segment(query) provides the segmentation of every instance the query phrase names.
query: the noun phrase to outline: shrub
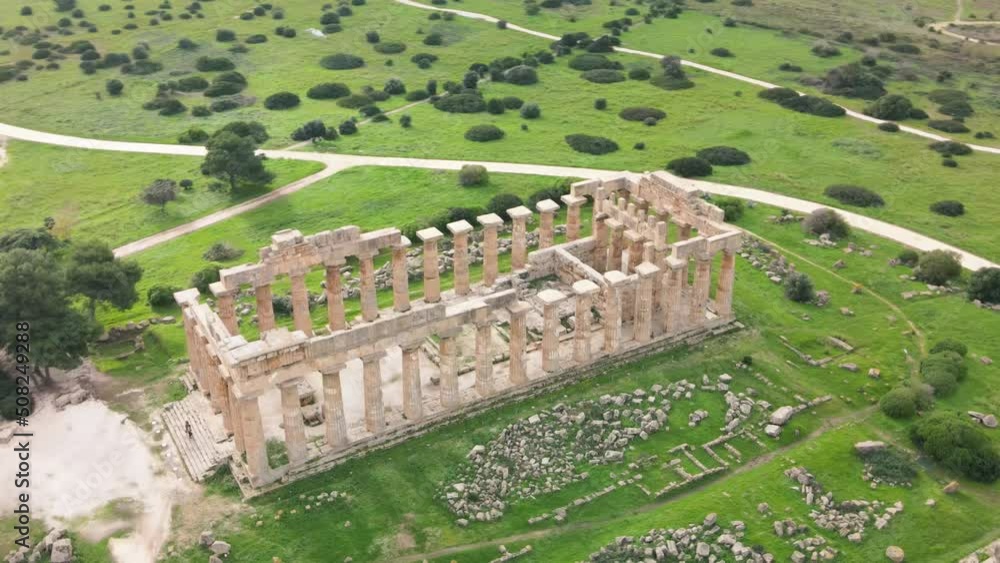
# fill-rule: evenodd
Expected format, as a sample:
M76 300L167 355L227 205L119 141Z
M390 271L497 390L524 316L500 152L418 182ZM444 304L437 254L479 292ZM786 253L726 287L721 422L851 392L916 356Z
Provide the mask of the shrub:
M171 116L183 113L187 110L186 106L178 100L174 99L164 101L158 112L159 115L164 116Z
M644 121L647 119L651 118L657 121L666 117L666 113L661 110L654 108L637 106L639 107L629 107L622 109L619 113L620 118L630 121Z
M196 65L197 70L204 72L223 71L233 70L235 68L235 64L229 59L222 57L212 57L205 56L197 58Z
M802 222L803 229L807 232L818 236L824 234L836 239L844 238L848 236L850 232L850 227L843 218L834 210L827 208L820 208L809 214Z
M937 109L940 113L957 118L965 118L971 116L974 112L973 108L968 102L962 101L953 101L942 105Z
M406 44L401 42L385 42L377 44L373 47L375 51L381 54L396 54L404 52L406 49Z
M223 29L218 29L216 32L216 41L221 42L230 42L236 40L236 35L234 31Z
M966 356L968 352L967 346L962 342L952 339L945 339L938 342L931 348L930 353L935 354L943 352L952 352L962 357Z
M952 89L936 89L927 94L928 99L938 104L946 104L954 102L963 101L967 102L969 99L969 95L964 91Z
M1000 454L989 438L981 431L959 415L942 412L938 412L916 422L910 429L910 437L914 444L931 458L952 470L957 471L976 481L991 483L1000 478Z
M530 85L538 82L538 78L536 70L529 66L523 65L519 65L505 71L503 76L506 82L518 85Z
M693 88L695 84L690 80L685 77L681 78L672 77L665 74L653 77L650 81L650 84L669 91L688 89Z
M412 125L412 118L409 114L405 114L400 117L399 122L402 128L410 128Z
M268 40L267 36L262 34L255 34L250 36L245 39L245 43L250 44L259 44L266 43Z
M950 157L947 157L942 159L942 165L946 167L954 168L958 167L958 162Z
M879 207L883 206L885 202L881 196L868 188L854 185L839 184L835 184L827 187L824 191L825 195L845 204L861 207Z
M924 110L917 108L913 108L908 115L912 119L927 119L929 116Z
M387 80L383 88L384 92L390 95L398 95L405 94L406 90L405 84L400 79L396 78L391 78Z
M243 250L224 242L216 242L203 253L202 258L211 262L223 262L237 259L244 254Z
M163 67L162 63L146 60L140 60L130 64L126 64L121 67L122 74L141 75L146 75L155 73L161 71Z
M725 166L743 165L751 162L750 156L745 152L736 148L727 146L715 146L699 150L696 154L696 156L707 161L712 165Z
M535 103L525 103L520 109L520 116L525 119L538 119L541 115L541 110L539 105Z
M321 59L320 64L323 67L330 70L346 70L360 68L365 64L362 58L352 54L342 53L329 55Z
M792 272L785 278L784 285L784 293L787 299L800 303L807 303L812 302L815 298L815 293L812 281L806 274L799 272Z
M894 44L887 47L892 51L905 54L919 54L921 51L921 49L915 45L909 44Z
M311 120L291 133L291 138L296 141L308 141L317 139L334 140L338 137L336 129L332 128L327 128L325 124L320 120Z
M160 307L167 307L176 303L173 296L174 293L181 290L173 286L156 284L147 290L147 302L150 306L155 308Z
M683 157L672 160L666 164L667 169L680 176L690 178L708 176L712 174L712 166L710 162L702 158L696 157Z
M106 82L106 89L110 96L117 96L121 94L124 88L124 84L119 80L115 79L111 79Z
M985 303L1000 303L1000 268L992 267L987 268L981 268L972 274L968 288L968 298L971 300L978 300Z
M961 202L954 200L943 200L933 203L930 207L930 211L937 214L952 217L957 217L963 215L965 212L964 206Z
M579 134L566 135L565 140L570 147L579 152L597 155L602 155L619 150L618 144L611 140L603 137Z
M351 120L346 120L339 125L338 130L341 135L351 135L357 133L358 130L355 122Z
M899 132L900 128L898 124L891 122L883 122L878 124L877 128L883 131L893 133Z
M917 251L910 249L903 249L897 256L897 258L901 264L913 268L918 264L920 255Z
M906 455L893 446L857 454L864 460L868 472L872 477L883 482L896 483L910 483L917 475L917 467Z
M929 120L927 123L928 126L934 129L949 133L965 133L971 131L966 125L961 122L956 120L947 119L945 120Z
M573 69L583 71L602 69L620 70L622 67L621 63L616 62L609 59L604 55L592 53L584 53L577 56L570 60L568 66Z
M487 213L494 213L501 217L506 223L511 220L506 210L524 205L523 200L517 195L506 193L502 193L494 196L490 199L486 206Z
M607 107L607 100L603 98L599 98L594 100L594 108L598 110L605 110Z
M430 33L424 37L423 42L425 45L432 46L439 46L443 44L443 36L439 33Z
M441 98L434 103L434 107L439 110L451 113L476 113L485 111L486 107L485 101L479 96L475 94L452 94Z
M494 125L476 125L467 130L464 136L466 140L477 142L485 142L502 139L505 136L504 131Z
M909 387L901 386L892 389L882 396L879 402L879 406L882 412L891 418L899 419L912 417L917 412L916 401L916 393Z
M204 106L194 106L191 111L192 116L197 117L206 117L210 116L212 112L208 107Z
M651 77L651 73L649 69L645 68L634 68L628 71L628 78L634 80L649 80Z
M718 48L713 48L710 52L712 55L725 58L732 57L735 55L728 49L723 47L716 47Z
M759 92L758 96L763 99L776 102L780 102L784 100L799 97L799 94L791 88L779 87L764 90Z
M405 95L405 99L412 102L425 100L431 96L427 91L423 90L415 90L409 92Z
M958 389L958 381L955 375L950 371L943 369L936 368L934 369L928 369L927 372L922 374L923 380L933 388L935 396L944 397L951 395Z
M722 197L724 198L719 198L714 201L715 205L724 211L724 220L727 222L734 222L742 217L745 208L742 200L735 198Z
M938 141L930 144L929 147L933 150L945 156L961 156L970 154L974 151L967 145L953 141Z
M487 112L491 114L498 115L503 114L506 110L506 109L501 98L492 98L487 101Z
M851 98L857 98L874 100L886 94L882 80L873 73L858 63L852 63L829 70L823 79L822 90L828 94L839 95Z
M379 33L375 31L369 31L365 33L366 41L371 44L378 44L381 39Z
M581 74L581 78L591 82L603 84L621 82L626 80L625 75L620 71L608 69L596 69L594 70L586 71Z
M298 95L290 92L280 92L268 96L265 100L265 108L272 110L280 110L289 109L298 106L300 103L300 99Z
M204 78L200 76L191 76L189 77L184 77L177 81L177 90L184 92L190 92L203 91L209 87L209 82Z
M802 67L798 65L791 64L791 63L786 62L780 64L778 68L782 71L791 72L802 72Z
M347 96L340 98L336 102L338 106L349 109L358 109L372 104L372 99L365 95L359 94L352 94Z
M217 97L236 94L244 90L247 85L245 77L241 74L234 71L230 71L217 76L213 81L211 86L204 91L205 97Z
M350 88L344 83L321 83L309 89L306 96L311 99L321 100L328 99L336 99L348 96L351 94Z
M845 115L846 111L841 107L826 99L808 95L804 95L793 98L787 98L778 103L783 107L796 111L822 117L837 117Z
M221 267L215 263L200 270L193 275L189 282L189 287L197 288L201 293L206 294L209 292L209 285L220 280L219 272Z
M205 143L209 138L209 134L203 130L198 128L190 128L189 130L181 134L178 138L178 143L183 144L196 145Z
M922 254L915 269L914 274L918 280L935 285L942 285L949 281L958 277L961 273L961 265L957 256L953 252L937 249Z
M459 173L459 182L461 186L466 187L478 186L488 183L489 177L487 169L483 165L467 164L462 167Z
M510 110L519 109L525 104L523 100L517 97L513 96L508 96L503 98L503 103L506 109L512 109Z
M240 103L234 99L221 99L212 102L209 107L209 113L215 112L216 113L220 113L236 109L242 106Z
M811 52L819 57L826 58L841 55L839 48L825 40L818 40L812 44Z
M912 104L908 98L900 95L890 94L879 98L865 109L864 113L871 116L879 119L892 120L900 120L908 118L913 108Z

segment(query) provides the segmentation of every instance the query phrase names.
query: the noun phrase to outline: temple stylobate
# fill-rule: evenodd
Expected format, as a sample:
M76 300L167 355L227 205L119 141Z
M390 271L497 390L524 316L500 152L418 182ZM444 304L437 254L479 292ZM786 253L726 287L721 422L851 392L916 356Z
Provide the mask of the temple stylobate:
M532 210L522 206L507 210L510 224L494 213L446 225L450 239L436 227L418 231L413 242L392 227L365 233L354 225L306 236L292 229L277 232L256 263L224 269L211 287L214 308L193 288L174 294L183 311L192 378L207 396L236 447L230 465L246 491L256 491L320 471L355 454L403 441L433 425L579 379L611 363L725 330L735 324L732 311L735 259L741 232L723 221L723 211L668 173L656 173L574 183L561 201L543 200ZM272 285L287 278L290 288L292 328L277 325ZM308 276L321 270L325 326L317 327L312 314ZM359 316L346 317L344 276L350 273L349 263L357 263ZM258 340L242 336L237 306L252 291ZM380 307L376 263L388 258L392 266L380 285L392 288L392 306ZM283 440L288 463L269 461L267 441ZM422 296L411 296L410 279L422 279ZM590 236L582 237L587 202L591 210ZM441 272L451 269L452 289L443 291ZM475 284L470 273L481 261L481 275ZM556 225L557 214L565 207L565 225ZM501 268L501 255L509 252L509 268Z

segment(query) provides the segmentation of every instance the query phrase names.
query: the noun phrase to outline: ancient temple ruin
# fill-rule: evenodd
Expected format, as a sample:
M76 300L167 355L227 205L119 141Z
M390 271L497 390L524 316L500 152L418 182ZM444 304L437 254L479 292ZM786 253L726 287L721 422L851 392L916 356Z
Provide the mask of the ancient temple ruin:
M197 288L174 294L182 308L192 378L208 398L236 447L230 465L245 491L257 491L325 469L355 454L396 443L440 423L574 379L596 368L733 326L732 304L735 258L742 234L723 222L723 212L669 174L657 173L578 182L560 199L567 212L565 226L554 225L560 203L544 199L532 210L522 206L508 210L509 226L496 213L478 216L479 232L467 220L447 224L451 246L444 261L445 234L433 227L418 231L412 243L395 227L366 232L352 225L307 236L292 229L278 232L260 253L260 261L222 270L208 303L201 302ZM290 281L293 328L277 327L271 285L285 276ZM251 341L241 334L237 297L251 291L256 298L255 322L260 338ZM344 284L349 259L358 263L360 316L345 317ZM375 265L382 253L391 254L392 307L379 307ZM325 326L319 328L311 315L307 273L321 269L325 312ZM411 301L409 263L422 259L423 293ZM288 462L273 468L266 447L267 439L283 439ZM480 283L470 281L471 248L483 263ZM592 211L591 236L581 237L583 211L589 199ZM453 271L453 290L442 291L440 273ZM510 252L509 271L500 271L501 248ZM529 223L537 212L537 231L529 234ZM273 405L276 416L267 416L262 404ZM713 265L717 263L716 284L712 292ZM565 242L556 245L557 234L565 232ZM537 248L529 253L529 240L537 240Z

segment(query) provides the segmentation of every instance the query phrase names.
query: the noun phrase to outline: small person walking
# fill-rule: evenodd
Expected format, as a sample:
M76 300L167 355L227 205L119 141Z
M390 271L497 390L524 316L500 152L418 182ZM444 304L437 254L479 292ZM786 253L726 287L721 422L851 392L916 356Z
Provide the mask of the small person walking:
M185 430L189 438L193 438L193 430L190 421L185 421Z

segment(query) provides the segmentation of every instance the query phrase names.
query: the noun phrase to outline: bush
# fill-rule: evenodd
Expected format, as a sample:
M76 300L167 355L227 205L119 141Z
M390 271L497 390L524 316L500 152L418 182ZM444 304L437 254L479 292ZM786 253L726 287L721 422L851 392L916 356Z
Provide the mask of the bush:
M742 217L745 208L742 200L735 198L723 197L725 198L719 198L714 201L715 205L724 211L724 220L727 222L734 222Z
M892 389L882 396L879 402L879 406L882 412L891 418L896 419L908 418L913 416L917 412L916 399L916 393L909 387L901 386Z
M224 242L216 242L203 253L202 258L211 262L223 262L237 259L244 254L243 250Z
M608 69L596 69L594 70L586 71L581 74L581 78L594 83L604 84L611 83L621 82L626 80L625 75L620 71Z
M965 133L971 130L962 122L955 120L948 119L946 120L929 120L927 123L928 126L934 129L949 133Z
M461 186L466 187L478 186L488 183L489 177L487 169L481 165L468 164L463 166L459 173L459 182Z
M221 42L230 42L236 40L236 35L234 31L223 29L218 29L216 32L216 41Z
M178 100L174 99L170 99L165 101L159 109L158 114L162 116L170 116L182 114L187 110L186 106Z
M628 78L632 80L649 80L651 77L651 73L649 69L645 68L634 68L628 71Z
M430 33L424 37L423 42L425 45L432 46L439 46L443 44L443 36L439 33Z
M913 106L909 99L900 95L889 94L879 98L865 109L864 113L878 119L891 120L902 120L910 117Z
M939 411L915 423L910 429L910 436L915 445L931 458L952 470L957 471L976 481L991 483L1000 478L1000 454L987 436L970 422L964 419L964 415L957 415Z
M177 90L184 92L194 92L206 90L209 86L209 82L204 78L200 76L191 76L189 77L184 77L177 81Z
M787 299L800 303L811 303L815 298L815 293L812 281L806 274L799 272L792 272L784 279L784 293Z
M858 454L864 460L868 473L874 478L883 482L894 483L910 483L918 475L917 467L906 455L893 446Z
M485 111L486 107L485 101L479 96L475 94L452 94L441 98L434 103L434 107L439 110L451 113L476 113Z
M622 67L621 63L608 59L605 55L590 53L584 53L576 56L569 61L568 66L573 69L583 71L602 69L620 70Z
M938 141L930 144L929 147L933 150L945 156L961 156L970 154L974 151L967 145L953 141Z
M409 114L405 114L400 117L399 122L402 128L410 128L412 125L412 118Z
M268 40L267 36L262 34L255 34L250 36L245 39L245 43L250 44L259 44L266 43Z
M920 255L917 251L910 249L903 249L897 256L897 258L901 264L913 268L918 264Z
M952 217L957 217L963 215L965 212L964 206L961 202L954 200L943 200L933 203L930 207L930 211L937 214Z
M536 70L529 66L523 65L519 65L505 71L503 75L506 82L518 85L530 85L538 82L538 78Z
M743 165L751 162L750 156L745 152L736 148L727 146L715 146L699 150L696 154L696 156L707 161L713 165L726 166Z
M365 65L364 59L355 55L344 53L332 54L321 59L320 64L322 67L330 70L346 70L359 68Z
M173 286L157 284L151 287L147 291L147 302L150 306L155 308L160 307L167 307L176 303L173 294L181 289Z
M928 99L938 104L947 104L955 102L967 102L969 99L969 95L964 91L952 89L937 89L939 90L934 90L927 94Z
M803 229L807 232L818 236L824 234L826 234L834 239L838 239L847 237L851 231L849 226L840 214L829 208L821 208L814 211L807 216L802 223Z
M522 105L519 112L521 117L525 119L538 119L541 115L541 110L539 105L535 103L527 103Z
M203 130L198 128L192 128L178 136L178 142L181 144L196 145L205 143L209 138L209 134Z
M780 64L778 68L782 71L791 72L802 72L802 67L798 65L791 64L791 63L786 62Z
M918 280L934 285L942 285L959 276L962 268L957 255L948 251L938 249L924 253L920 258L914 274Z
M357 125L353 120L347 120L338 125L338 130L341 135L349 135L356 134L358 130Z
M374 45L374 50L379 53L388 55L401 53L406 50L406 44L401 42L385 42Z
M958 167L958 162L950 157L945 157L947 158L943 158L941 162L943 166L951 168L955 168Z
M123 74L139 75L139 76L151 74L161 71L163 67L162 63L146 60L140 60L133 63L122 65L121 70Z
M967 346L962 342L952 339L945 339L938 342L931 348L930 353L932 354L936 354L944 352L952 352L962 357L966 356L968 352Z
M477 125L467 130L464 136L466 140L477 142L485 142L502 139L505 135L504 131L494 125L490 125Z
M839 117L845 115L845 109L824 98L821 98L809 95L805 95L792 98L784 99L778 103L783 107L796 111L822 117Z
M391 78L386 81L382 91L390 95L400 95L406 93L406 88L404 83L400 79L396 78Z
M506 109L501 98L492 98L487 101L487 112L494 115L499 115L504 113Z
M725 58L732 57L735 55L728 49L723 47L716 47L718 48L713 48L710 52L712 55Z
M372 101L369 97L361 94L354 94L337 99L337 103L338 106L349 109L358 109L366 106L371 105Z
M598 110L605 110L607 107L607 100L603 98L599 98L594 100L594 108Z
M861 186L841 184L835 184L827 187L824 191L825 195L845 204L861 207L882 207L885 203L883 199L880 195L869 189Z
M667 169L680 176L688 178L708 176L712 174L712 166L710 162L702 158L696 157L683 157L669 161L667 164Z
M503 98L503 102L506 109L512 109L510 110L519 109L525 104L523 100L517 97L513 96L508 96Z
M506 210L524 205L523 200L517 195L506 193L502 193L494 196L490 199L486 206L487 213L494 213L501 217L506 223L511 220Z
M877 128L882 131L893 133L899 132L900 128L898 124L891 122L883 122L878 124Z
M666 117L667 114L663 111L655 108L645 107L629 107L622 109L619 113L619 117L625 120L632 121L644 121L647 119L651 118L658 121Z
M270 110L281 110L293 108L300 104L300 99L298 95L290 92L280 92L268 96L265 100L265 107Z
M119 80L115 79L111 79L106 82L106 89L110 96L117 96L121 94L124 88L124 84Z
M886 94L882 80L869 70L858 63L852 63L829 70L823 79L822 88L824 93L854 98L874 100Z
M841 55L839 48L825 40L818 40L812 44L811 52L819 57L826 58Z
M412 102L421 101L426 99L430 97L430 95L427 91L423 90L416 90L408 92L405 96L405 100Z
M307 97L311 99L321 100L328 99L336 99L348 96L351 94L350 88L344 83L322 83L310 88L307 93Z
M918 108L913 108L910 112L909 117L912 119L926 119L930 116L923 110Z
M209 290L209 285L220 280L219 272L221 267L215 263L200 270L193 275L189 282L189 286L197 289L203 294L208 294Z
M956 118L965 118L971 116L974 112L973 108L968 102L962 101L954 101L941 105L938 110L941 114L949 115Z
M978 300L985 303L1000 303L1000 268L992 267L987 268L981 268L972 274L968 288L968 298L971 300Z
M619 150L618 144L611 140L603 137L579 134L566 135L565 140L570 147L579 152L596 155L602 155Z
M761 91L757 94L760 98L771 101L778 102L799 97L799 94L794 90L790 88L781 87L777 87Z
M235 64L229 59L222 57L212 57L205 56L197 58L196 65L197 70L204 72L225 71L232 70L235 68Z
M325 124L320 120L311 120L291 133L291 138L296 141L310 141L316 139L335 140L338 136L336 129L332 128L327 128Z

